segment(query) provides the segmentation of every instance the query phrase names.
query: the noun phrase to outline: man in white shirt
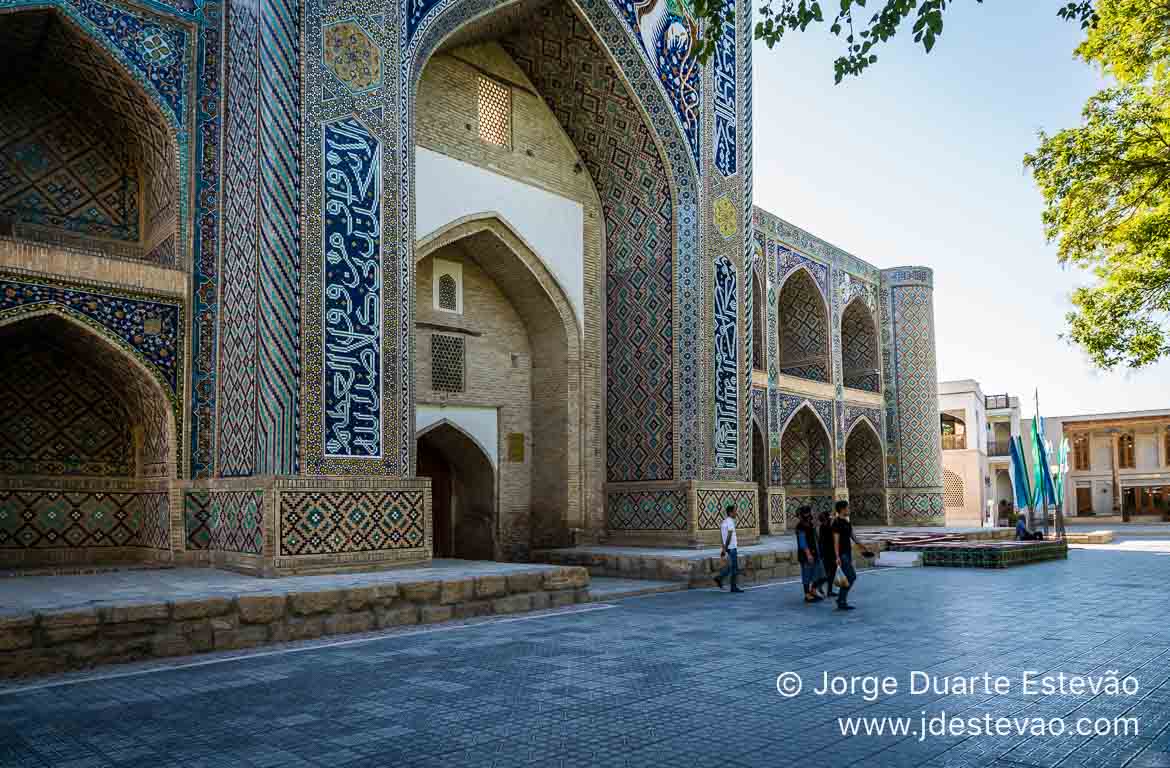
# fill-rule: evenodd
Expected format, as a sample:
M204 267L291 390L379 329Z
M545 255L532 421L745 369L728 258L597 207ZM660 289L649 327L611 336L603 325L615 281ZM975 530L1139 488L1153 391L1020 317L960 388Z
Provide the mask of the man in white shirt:
M720 526L721 538L721 556L727 559L727 564L713 580L721 590L724 578L730 575L730 593L740 593L744 592L737 585L738 566L737 555L737 542L735 521L737 512L734 504L728 504L725 509L726 515Z

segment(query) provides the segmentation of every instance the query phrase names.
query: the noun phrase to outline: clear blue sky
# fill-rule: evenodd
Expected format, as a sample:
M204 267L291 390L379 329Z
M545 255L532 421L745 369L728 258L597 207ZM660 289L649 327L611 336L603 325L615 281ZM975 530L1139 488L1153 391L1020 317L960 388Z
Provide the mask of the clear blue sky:
M934 268L939 378L976 378L986 394L1006 392L1020 396L1030 417L1033 388L1039 387L1042 409L1047 416L1170 407L1170 362L1139 372L1099 373L1080 351L1061 338L1071 290L1089 277L1057 264L1054 247L1045 243L1041 221L1042 199L1021 157L1037 146L1036 131L1076 126L1084 100L1102 84L1097 73L1071 55L1081 30L1055 16L1063 0L988 0L983 5L957 1L947 12L944 35L928 56L905 33L889 44L866 74L834 87L832 63L842 44L824 31L792 35L771 51L758 42L754 51L754 203L880 267L921 264Z

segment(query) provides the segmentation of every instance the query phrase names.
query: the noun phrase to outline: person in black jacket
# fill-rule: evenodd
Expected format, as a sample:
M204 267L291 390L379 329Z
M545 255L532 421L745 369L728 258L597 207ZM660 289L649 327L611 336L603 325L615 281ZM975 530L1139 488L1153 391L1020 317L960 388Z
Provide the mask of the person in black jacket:
M795 528L798 558L801 568L801 577L805 603L819 602L821 598L814 587L814 578L818 561L818 534L812 522L812 511L810 507L805 506L798 508L798 522Z
M838 594L833 591L833 583L836 572L836 561L830 515L827 511L822 511L818 517L819 553L825 573L821 583L824 588L823 597L834 597Z

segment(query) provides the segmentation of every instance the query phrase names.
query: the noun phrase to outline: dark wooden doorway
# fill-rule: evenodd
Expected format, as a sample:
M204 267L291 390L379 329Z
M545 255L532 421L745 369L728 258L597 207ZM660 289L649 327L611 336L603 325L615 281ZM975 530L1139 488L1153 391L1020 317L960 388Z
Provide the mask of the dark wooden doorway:
M1078 487L1076 490L1076 504L1077 508L1076 513L1078 516L1083 515L1091 515L1093 512L1092 505L1091 488L1084 488Z
M757 484L758 504L758 520L761 533L771 533L768 514L767 477L767 462L766 449L759 425L753 419L752 468L752 480Z
M417 462L417 476L431 478L432 490L433 551L435 558L453 557L452 515L452 482L450 465L440 452L424 440L418 443Z

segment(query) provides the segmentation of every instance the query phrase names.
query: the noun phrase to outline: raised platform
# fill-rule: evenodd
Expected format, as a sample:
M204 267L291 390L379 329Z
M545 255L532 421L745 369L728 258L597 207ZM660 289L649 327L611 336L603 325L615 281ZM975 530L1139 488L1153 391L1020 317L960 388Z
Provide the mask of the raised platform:
M1108 544L1113 542L1114 538L1114 532L1110 530L1099 530L1097 531L1066 531L1065 540L1070 544Z
M429 566L370 573L257 579L248 575L208 568L116 571L79 576L34 576L0 579L0 678L45 673L141 659L228 650L399 626L561 607L589 601L589 572L579 567L436 560Z
M1056 559L1067 559L1068 545L1066 541L972 541L968 542L934 541L935 542L897 545L898 551L915 552L921 553L923 566L989 568L1003 568Z
M533 551L533 558L543 562L587 568L592 576L677 582L696 587L710 586L712 577L723 565L717 546L702 549L643 547L612 545L587 545L570 548ZM857 536L868 543L866 549L876 554L888 549L937 541L959 542L1010 539L1015 534L1011 528L967 528L917 527L912 529L884 527L857 527ZM742 582L747 584L782 578L794 578L800 575L794 533L761 536L758 542L737 549ZM863 558L860 547L854 546L854 565L860 569L874 567L876 558Z

